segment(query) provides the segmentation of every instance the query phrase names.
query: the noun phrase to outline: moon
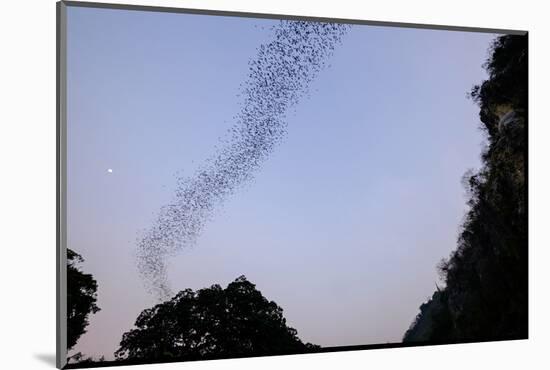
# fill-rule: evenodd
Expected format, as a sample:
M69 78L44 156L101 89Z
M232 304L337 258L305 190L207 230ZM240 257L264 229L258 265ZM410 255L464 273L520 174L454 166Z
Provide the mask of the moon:
M110 167L109 169L107 169L108 174L109 173L113 173L113 171Z

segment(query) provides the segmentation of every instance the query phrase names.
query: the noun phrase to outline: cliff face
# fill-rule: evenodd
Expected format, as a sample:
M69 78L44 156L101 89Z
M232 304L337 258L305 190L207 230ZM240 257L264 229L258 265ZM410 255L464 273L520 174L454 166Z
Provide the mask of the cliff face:
M465 218L457 244L457 248L447 260L442 261L439 268L446 285L443 290L435 292L431 299L420 307L420 312L403 338L403 342L444 342L513 339L526 338L528 333L527 206L526 183L527 145L527 36L503 36L496 39L492 47L492 54L485 66L490 78L473 89L471 95L480 107L480 118L487 136L487 146L482 155L483 167L477 174L465 176L464 181L470 197L469 202L470 209Z

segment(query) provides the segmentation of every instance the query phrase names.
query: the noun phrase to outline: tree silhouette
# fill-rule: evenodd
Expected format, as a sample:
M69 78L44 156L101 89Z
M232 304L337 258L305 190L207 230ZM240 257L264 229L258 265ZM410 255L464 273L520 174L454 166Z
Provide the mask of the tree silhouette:
M76 344L81 335L85 333L85 329L89 323L88 318L90 313L97 313L100 309L96 304L97 298L97 283L91 274L85 274L78 268L78 264L84 262L84 259L78 254L70 249L67 249L67 260L68 264L67 269L67 346L69 350Z
M152 308L143 310L135 322L136 328L124 334L120 346L115 355L118 360L131 359L139 359L154 360L176 358L180 360L191 359L293 353L302 353L317 347L308 343L304 344L297 336L297 331L287 326L282 309L274 302L268 300L242 275L223 289L218 285L196 291L189 289L181 291L171 299Z

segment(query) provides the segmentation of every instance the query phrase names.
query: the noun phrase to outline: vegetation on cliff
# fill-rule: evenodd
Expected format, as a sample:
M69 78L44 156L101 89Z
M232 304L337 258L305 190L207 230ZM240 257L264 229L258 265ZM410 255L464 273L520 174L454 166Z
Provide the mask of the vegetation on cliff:
M482 154L483 167L476 173L467 173L463 178L469 197L469 209L461 229L456 249L447 260L443 260L438 267L445 284L444 288L435 292L429 301L420 306L420 312L404 336L404 342L446 342L515 339L526 338L528 333L528 268L526 168L527 164L527 36L508 35L499 37L493 42L489 59L485 65L490 78L472 89L471 96L480 108L480 119L487 138L487 145Z

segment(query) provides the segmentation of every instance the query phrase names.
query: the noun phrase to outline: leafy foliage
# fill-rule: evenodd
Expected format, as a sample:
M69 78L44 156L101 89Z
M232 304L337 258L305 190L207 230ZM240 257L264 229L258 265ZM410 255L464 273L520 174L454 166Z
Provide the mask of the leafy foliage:
M101 356L97 359L92 358L94 357L88 356L88 357L81 352L77 352L77 353L69 357L67 363L71 365L78 365L79 367L83 366L87 366L100 362L105 362L105 356Z
M97 297L97 283L91 274L85 274L77 266L85 260L79 254L67 248L67 259L68 263L67 270L67 299L67 346L69 350L76 344L81 335L85 333L90 313L96 313L101 309L96 305Z
M470 209L465 218L456 249L447 260L441 262L439 269L447 285L443 291L435 293L429 301L421 306L421 312L405 334L404 341L425 341L436 342L517 339L527 337L528 272L527 247L527 206L525 177L527 156L526 118L527 110L527 36L502 36L495 40L492 47L492 54L485 66L489 74L489 79L473 89L471 95L480 107L480 118L488 135L488 145L482 156L484 166L478 173L465 175L465 182L470 197L469 204Z
M452 319L448 308L446 291L436 291L428 302L424 303L420 306L420 312L414 322L406 333L404 338L424 338L429 337L430 340L436 342L443 342L448 341L449 332L452 330Z
M485 67L489 75L489 79L473 88L470 95L480 105L480 118L489 135L490 140L498 138L499 111L505 108L510 108L525 118L527 107L527 36L503 36L497 38L491 46L492 54L491 58L486 62Z
M116 359L141 359L152 360L176 358L183 359L226 357L291 353L300 353L316 347L310 344L304 344L297 336L297 331L287 326L282 309L274 302L268 300L242 275L223 289L218 285L196 291L189 289L181 291L171 299L141 312L135 323L136 328L124 334L119 348L115 353Z

